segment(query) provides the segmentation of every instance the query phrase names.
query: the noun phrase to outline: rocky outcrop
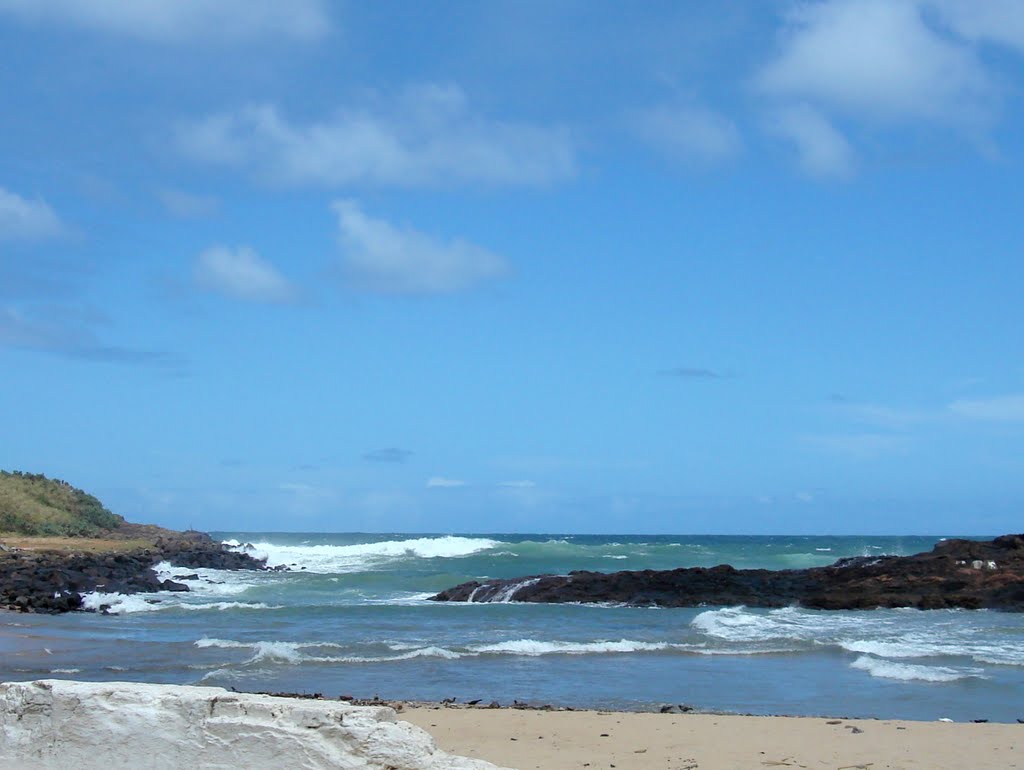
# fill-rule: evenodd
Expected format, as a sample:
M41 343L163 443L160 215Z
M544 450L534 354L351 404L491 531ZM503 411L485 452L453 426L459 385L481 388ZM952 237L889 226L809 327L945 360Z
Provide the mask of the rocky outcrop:
M1024 535L1006 535L991 541L946 540L938 543L932 551L912 556L859 557L842 559L830 566L800 570L738 570L728 566L605 573L578 571L563 575L549 575L465 583L434 595L433 601L478 602L601 602L640 606L688 607L706 605L744 605L758 607L778 607L796 604L813 609L855 609L909 607L921 609L978 608L1024 611Z
M247 554L230 551L207 536L199 533L190 533L186 536L158 538L152 547L119 553L66 553L51 551L7 551L0 554L0 608L31 612L57 613L84 609L82 594L96 591L125 594L162 591L188 591L188 586L171 580L158 578L152 567L158 562L167 561L177 566L189 568L238 569L266 569L265 563Z
M0 766L29 770L72 768L88 770L211 768L292 768L310 770L341 768L368 770L494 770L494 764L451 755L437 749L431 736L419 728L398 720L391 708L353 706L338 702L300 700L229 692L219 688L123 683L92 683L44 680L32 682L0 684Z

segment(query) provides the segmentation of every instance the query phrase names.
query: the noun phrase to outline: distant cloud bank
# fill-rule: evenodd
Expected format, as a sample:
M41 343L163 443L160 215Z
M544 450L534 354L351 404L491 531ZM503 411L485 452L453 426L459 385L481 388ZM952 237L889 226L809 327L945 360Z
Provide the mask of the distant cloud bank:
M574 146L567 129L509 120L491 120L473 112L463 89L451 84L429 84L406 88L392 100L376 99L366 104L341 107L325 119L301 123L284 116L274 104L257 104L180 124L177 134L178 147L184 155L200 162L243 169L275 184L337 187L358 184L399 188L438 187L467 184L500 185L545 185L575 176Z
M63 24L155 42L172 43L200 40L236 42L275 38L309 41L320 39L330 31L331 26L324 0L290 0L286 3L275 0L0 0L0 12L17 17L26 22Z
M33 240L54 237L60 235L66 230L51 206L41 199L28 199L0 187L0 239L21 240Z

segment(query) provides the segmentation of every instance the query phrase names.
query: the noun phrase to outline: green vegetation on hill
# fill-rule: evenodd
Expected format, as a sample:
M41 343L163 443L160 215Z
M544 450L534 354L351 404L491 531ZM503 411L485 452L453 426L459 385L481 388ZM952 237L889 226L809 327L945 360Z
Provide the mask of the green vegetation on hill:
M124 523L124 519L106 509L99 500L62 480L46 478L43 474L0 471L0 532L37 536L95 536L105 530L116 529Z

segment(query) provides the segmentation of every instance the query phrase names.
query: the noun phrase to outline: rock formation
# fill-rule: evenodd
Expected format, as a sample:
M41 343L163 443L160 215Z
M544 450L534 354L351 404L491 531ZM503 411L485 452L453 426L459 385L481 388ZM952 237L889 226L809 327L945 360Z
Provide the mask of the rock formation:
M202 533L157 538L152 547L113 553L66 553L50 551L30 551L8 550L0 554L0 607L22 611L56 613L82 609L82 594L95 591L124 594L160 591L189 591L188 587L175 581L158 579L152 568L157 562L168 561L179 567L225 569L266 569L265 563L246 554L228 550Z
M1006 535L991 541L948 540L938 543L931 552L910 556L857 557L841 559L831 566L798 570L735 569L725 564L711 568L687 568L604 573L577 571L564 575L548 575L461 584L431 597L435 601L476 602L601 602L640 606L688 607L706 605L744 605L756 607L779 607L795 604L814 609L864 609L886 607L998 609L1024 612L1024 535Z
M495 770L495 766L483 761L450 755L437 749L431 736L416 726L399 721L391 708L353 706L339 702L301 700L229 692L220 688L124 683L95 683L43 680L32 682L0 684L0 766L28 770L75 768L82 770L125 770L143 767L153 770L179 770L183 768L254 768L396 770Z

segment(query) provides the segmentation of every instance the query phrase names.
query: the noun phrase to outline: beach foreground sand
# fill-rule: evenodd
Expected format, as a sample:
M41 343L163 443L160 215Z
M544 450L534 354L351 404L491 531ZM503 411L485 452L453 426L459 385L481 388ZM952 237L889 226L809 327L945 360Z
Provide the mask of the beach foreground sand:
M812 718L566 711L501 710L414 707L404 709L398 716L429 731L443 750L522 770L577 770L581 768L631 770L750 770L765 768L827 768L831 770L946 769L1001 769L1024 768L1024 724L972 724Z

